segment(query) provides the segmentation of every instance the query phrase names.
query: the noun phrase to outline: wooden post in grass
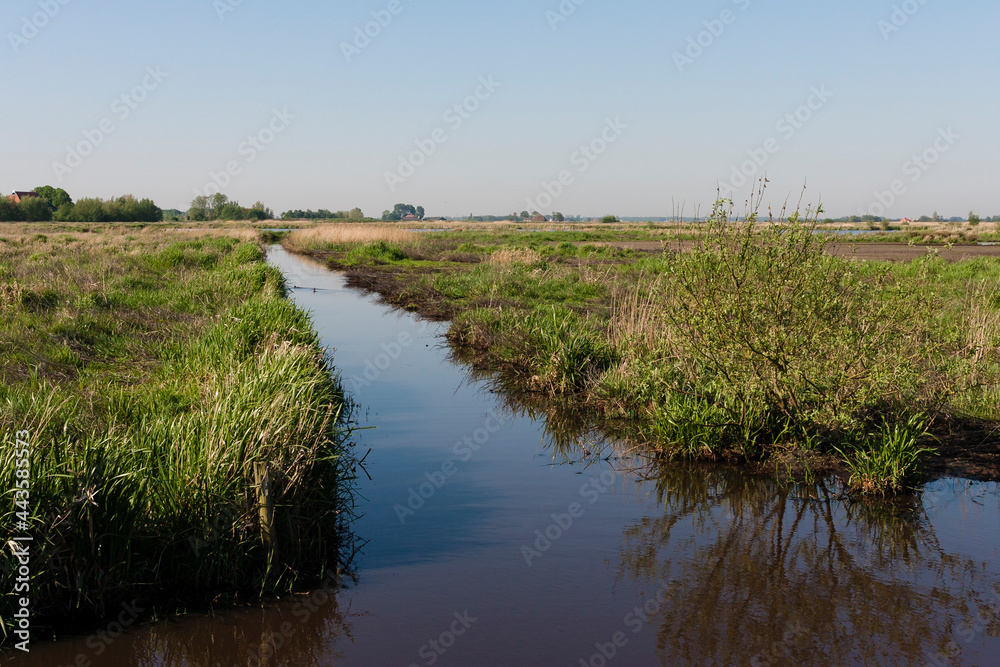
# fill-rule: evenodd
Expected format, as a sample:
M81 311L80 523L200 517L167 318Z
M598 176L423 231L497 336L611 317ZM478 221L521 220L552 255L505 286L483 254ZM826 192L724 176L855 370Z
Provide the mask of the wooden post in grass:
M263 540L268 549L268 577L272 574L277 562L277 542L276 529L274 523L274 503L269 466L262 462L254 462L254 472L258 495L259 515Z

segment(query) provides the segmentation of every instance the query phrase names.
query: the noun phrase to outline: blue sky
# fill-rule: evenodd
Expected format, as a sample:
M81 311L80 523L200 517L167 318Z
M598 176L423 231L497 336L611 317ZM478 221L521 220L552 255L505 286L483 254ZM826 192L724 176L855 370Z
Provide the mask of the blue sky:
M739 186L739 172L771 180L767 200L778 205L808 182L807 201L821 200L831 216L875 212L891 216L1000 214L1000 127L996 121L1000 89L999 5L968 0L844 0L840 2L729 0L698 2L617 0L549 1L366 0L361 2L233 0L7 0L0 9L0 68L6 82L0 114L8 131L0 157L0 186L7 191L53 183L76 197L133 194L152 197L161 207L186 209L196 193L219 189L247 206L259 199L278 212L291 208L361 209L373 216L400 201L424 206L430 215L501 214L531 208L582 215L669 216L674 202L685 202L685 214L708 210L718 187ZM732 198L742 204L749 188L734 187ZM366 25L374 37L354 42Z

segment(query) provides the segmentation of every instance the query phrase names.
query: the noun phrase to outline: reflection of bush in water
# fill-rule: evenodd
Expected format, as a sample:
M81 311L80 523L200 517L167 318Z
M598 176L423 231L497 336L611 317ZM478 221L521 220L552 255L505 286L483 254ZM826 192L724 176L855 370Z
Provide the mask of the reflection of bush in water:
M919 497L904 503L849 503L823 482L811 488L791 487L729 469L706 475L704 469L673 465L657 482L658 499L664 504L664 516L643 519L626 529L618 571L618 579L633 579L648 589L669 581L670 595L659 620L658 644L664 664L752 664L815 664L923 664L928 655L956 656L957 629L986 618L998 630L1000 605L992 589L997 585L982 574L983 564L943 551L920 509ZM685 539L685 526L694 526L695 537Z
M1000 634L1000 598L991 591L1000 584L982 573L983 564L943 551L924 516L920 496L851 502L833 479L812 486L790 486L768 476L753 476L739 469L673 461L656 470L639 468L632 472L655 483L658 502L664 505L664 516L642 519L626 529L618 569L619 580L633 580L649 596L667 582L670 595L658 619L661 664L755 664L759 665L822 664L927 664L929 656L957 657L960 628L986 618L992 625L975 636ZM593 454L633 463L639 459L622 444L604 441L586 413L546 397L514 392L502 377L487 371L469 371L469 381L484 380L508 412L544 421L546 445L557 459L574 462ZM694 526L697 539L685 539L690 525Z

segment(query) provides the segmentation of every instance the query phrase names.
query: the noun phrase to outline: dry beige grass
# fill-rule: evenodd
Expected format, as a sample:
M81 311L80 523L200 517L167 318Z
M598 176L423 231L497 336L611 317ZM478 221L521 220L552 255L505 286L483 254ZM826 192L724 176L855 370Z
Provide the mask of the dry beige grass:
M126 256L144 256L163 249L177 242L206 238L229 237L246 242L255 242L259 235L254 229L214 229L183 231L158 227L135 228L104 224L12 223L0 225L0 305L8 306L18 303L23 290L51 290L73 293L103 292L106 288L105 281L120 274L118 258Z
M11 282L0 282L0 310L9 307L19 306L21 302L22 290L21 286L15 281Z
M171 242L181 240L185 241L201 237L209 238L230 237L243 241L252 241L258 239L258 231L250 227L180 229L162 226L150 225L139 228L108 223L0 223L0 244L4 240L21 244L34 243L34 238L39 234L47 236L50 241L56 240L61 243L72 241L100 245L110 242L120 242L130 237L141 238L143 242L154 241Z
M419 238L419 234L393 225L365 224L338 224L334 223L314 227L310 229L291 232L286 238L284 244L291 251L320 250L333 245L382 241L406 243L415 243Z
M538 261L540 257L538 252L530 248L502 248L489 255L487 262L492 266L499 267L514 264L532 264Z
M619 349L642 349L648 351L670 348L666 340L667 331L664 326L660 314L664 306L663 298L669 298L669 294L664 294L662 277L651 278L644 275L639 277L634 286L614 285L612 289L611 308L612 315L610 319L608 333L610 341Z
M154 227L144 227L140 233L146 238L160 238L186 241L200 237L214 238L221 237L229 237L244 241L256 241L259 237L258 229L247 227L228 228L180 229L165 229Z
M971 295L969 306L969 322L967 343L976 367L984 357L997 352L1000 347L1000 313L983 305L996 302L1000 297L996 291L990 292L984 287L978 287Z

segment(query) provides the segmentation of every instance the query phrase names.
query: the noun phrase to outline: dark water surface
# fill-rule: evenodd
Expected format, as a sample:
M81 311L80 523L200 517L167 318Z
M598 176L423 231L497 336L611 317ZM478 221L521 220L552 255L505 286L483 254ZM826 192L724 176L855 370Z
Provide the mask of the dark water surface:
M834 482L798 488L732 471L675 465L655 473L641 472L590 437L554 438L544 419L511 412L502 396L453 361L439 337L446 325L422 323L343 286L341 277L275 248L269 260L286 271L297 302L313 312L315 322L359 407L359 425L378 427L356 433L359 456L371 449L359 491L357 537L368 542L356 559L356 580L340 591L321 591L270 608L195 615L127 630L117 639L105 634L33 646L31 654L15 660L24 665L264 665L273 666L392 665L400 666L585 665L1000 665L1000 489L995 485L947 479L929 483L918 497L899 506L848 502Z

